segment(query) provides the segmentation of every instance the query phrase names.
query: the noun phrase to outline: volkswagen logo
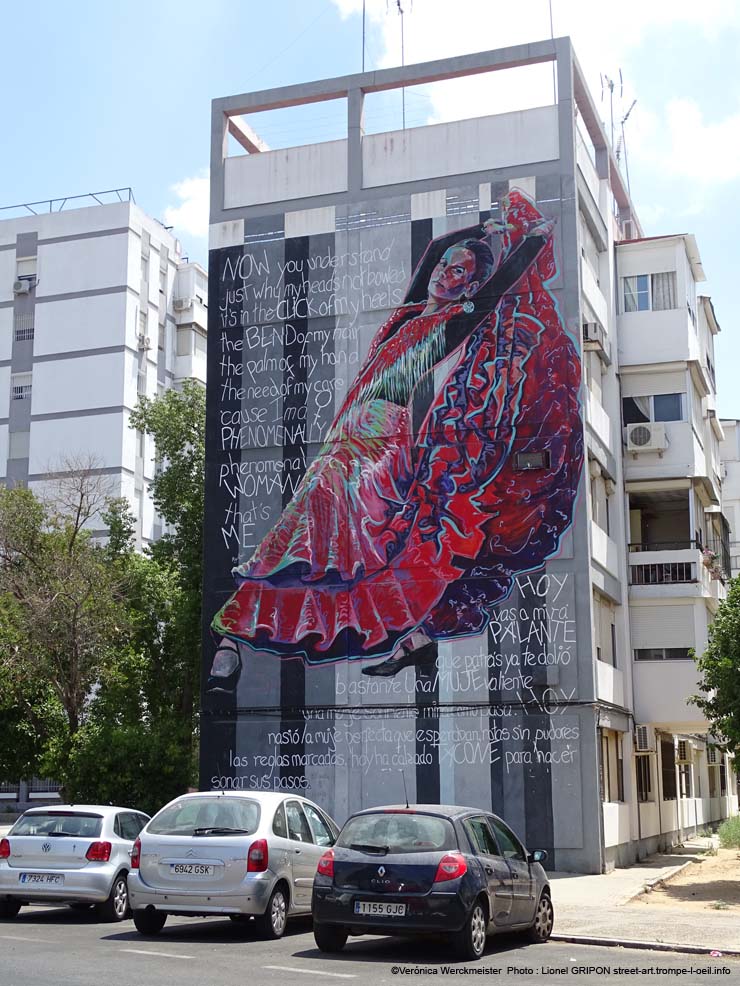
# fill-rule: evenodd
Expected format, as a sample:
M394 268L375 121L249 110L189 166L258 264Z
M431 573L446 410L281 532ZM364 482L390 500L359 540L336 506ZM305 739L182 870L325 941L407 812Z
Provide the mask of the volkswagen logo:
M47 853L51 851L51 843L47 842L43 843L41 848L44 853Z
M386 871L384 866L380 866L378 869L378 876L382 877L385 875Z

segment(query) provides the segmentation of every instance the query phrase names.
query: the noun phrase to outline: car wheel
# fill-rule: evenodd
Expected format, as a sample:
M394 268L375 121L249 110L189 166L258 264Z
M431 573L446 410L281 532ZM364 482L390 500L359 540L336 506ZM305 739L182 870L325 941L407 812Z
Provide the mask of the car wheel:
M129 914L128 892L126 878L126 874L119 874L114 881L108 899L98 907L98 913L103 920L109 922L118 922L124 920Z
M167 914L162 911L158 911L153 908L146 908L133 911L133 919L136 929L143 935L153 935L158 933L165 925L167 918Z
M313 930L315 940L318 947L321 951L330 953L342 951L347 941L348 932L339 926L328 924L318 924L314 923Z
M278 939L282 937L286 929L288 907L286 895L282 887L278 886L272 891L265 913L256 919L259 931L263 937L270 939Z
M476 901L463 928L453 935L453 942L456 952L460 958L468 960L480 959L485 949L488 922L485 908L481 901Z
M549 894L543 892L538 903L534 921L530 928L526 931L526 936L529 941L533 943L543 943L548 940L552 932L554 921L554 909Z
M20 902L12 898L6 897L0 899L0 919L11 919L16 917L19 911L21 906Z

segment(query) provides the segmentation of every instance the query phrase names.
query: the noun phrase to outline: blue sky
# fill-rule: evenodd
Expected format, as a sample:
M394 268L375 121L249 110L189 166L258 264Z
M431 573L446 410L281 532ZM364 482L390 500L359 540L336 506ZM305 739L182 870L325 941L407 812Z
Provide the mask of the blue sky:
M7 25L23 14L7 0L1 6L6 42L0 98L5 152L0 160L0 205L132 185L138 203L153 215L173 223L191 257L205 260L204 230L211 98L356 71L362 60L360 0L211 0L207 5L186 0L129 0L121 5L77 0L37 0L26 39ZM638 101L626 128L632 193L647 235L675 232L695 232L709 281L700 290L712 296L723 331L717 345L719 408L723 416L740 417L740 336L736 330L737 230L740 213L740 4L735 0L623 0L617 5L598 0L552 0L554 34L571 34L597 101L600 97L599 72L625 79L625 94L614 110L618 120L635 97ZM548 0L456 0L403 0L407 62L534 40L550 35ZM408 124L495 112L512 99L536 102L536 79L522 81L516 95L475 84L473 88L408 93L406 108ZM394 0L367 0L366 67L400 63L400 20ZM339 135L342 120L327 103L304 116L255 123L271 146ZM377 97L367 113L373 130L401 127L397 94Z

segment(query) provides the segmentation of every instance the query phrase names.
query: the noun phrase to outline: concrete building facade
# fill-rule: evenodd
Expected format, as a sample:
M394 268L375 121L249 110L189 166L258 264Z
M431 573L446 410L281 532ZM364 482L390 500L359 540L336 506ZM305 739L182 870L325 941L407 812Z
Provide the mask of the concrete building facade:
M362 806L411 800L493 806L530 845L549 849L553 868L598 872L628 862L738 810L735 770L689 700L698 678L691 650L701 651L728 574L712 346L718 327L710 300L696 295L702 265L692 236L645 238L568 38L504 50L220 99L213 104L203 697L201 787L305 790L340 819ZM558 97L548 107L366 136L362 108L368 93L553 61ZM534 256L505 287L458 349L406 358L406 336L436 332L438 265L465 267L455 249L477 253L484 238L491 246L494 273L447 300L444 332L480 315L479 299L530 246ZM250 113L336 98L347 101L347 139L270 152L245 121ZM380 401L384 417L371 442L364 422ZM550 399L548 412L539 403L531 381ZM229 154L229 135L248 153Z

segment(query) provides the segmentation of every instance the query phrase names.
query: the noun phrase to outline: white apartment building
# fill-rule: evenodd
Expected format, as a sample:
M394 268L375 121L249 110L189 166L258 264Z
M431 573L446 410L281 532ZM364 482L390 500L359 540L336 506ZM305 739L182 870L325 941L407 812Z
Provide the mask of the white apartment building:
M207 277L200 265L183 261L179 243L171 232L136 206L128 190L118 190L114 203L98 204L101 195L48 203L33 203L21 208L28 214L6 220L0 210L0 482L25 484L36 490L73 460L90 461L109 481L111 495L127 497L138 520L140 544L158 538L162 528L147 490L155 465L155 452L151 440L129 428L129 416L141 394L152 397L188 378L205 382Z
M141 547L159 537L163 529L147 488L155 470L156 451L150 438L129 428L129 418L140 394L153 397L189 378L205 384L205 352L207 317L207 275L201 266L182 257L180 245L173 233L136 206L128 188L113 192L114 203L100 204L112 192L0 210L0 484L22 484L38 491L73 462L88 464L105 479L108 494L127 497L138 521L137 542ZM57 785L52 781L35 780L0 786L0 805L54 800ZM92 527L100 537L107 533L99 519ZM9 211L26 213L12 218L2 218Z

